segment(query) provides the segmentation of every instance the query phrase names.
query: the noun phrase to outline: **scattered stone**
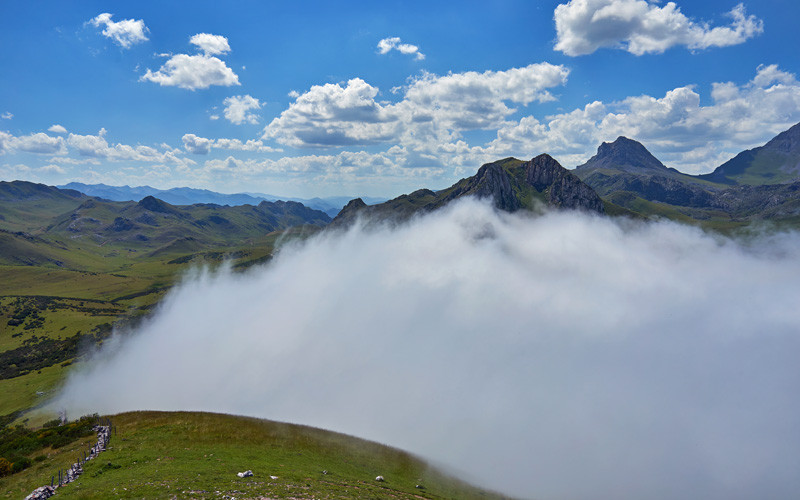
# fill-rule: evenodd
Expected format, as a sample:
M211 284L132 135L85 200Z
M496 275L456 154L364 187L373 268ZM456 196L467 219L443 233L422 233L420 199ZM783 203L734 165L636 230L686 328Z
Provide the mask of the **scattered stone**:
M97 433L97 444L91 448L86 458L75 463L62 474L59 471L59 484L51 486L45 486L38 488L24 499L27 500L37 500L46 499L54 495L57 488L64 486L74 481L83 473L82 464L96 457L100 452L105 451L107 445L110 438L111 427L98 425L93 428ZM66 419L66 414L64 411L60 416L62 419Z
M236 473L238 474L236 475L241 478L254 476L253 475L253 472L250 470L246 470L248 471Z
M384 477L381 475L380 475L375 478L376 481L381 482L385 481Z
M49 498L55 494L55 487L49 486L44 486L38 488L25 498L25 500L41 500Z
M274 480L279 478L277 477L279 476L272 476L271 474L270 478Z

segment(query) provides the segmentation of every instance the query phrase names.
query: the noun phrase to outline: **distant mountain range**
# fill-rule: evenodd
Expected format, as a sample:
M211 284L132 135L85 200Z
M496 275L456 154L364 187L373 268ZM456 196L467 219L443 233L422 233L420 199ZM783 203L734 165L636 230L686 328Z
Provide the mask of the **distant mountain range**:
M173 205L149 195L138 201L111 201L89 196L76 191L22 181L0 182L0 264L25 265L53 264L77 269L81 259L145 255L179 256L214 249L237 247L261 240L271 233L305 225L319 228L327 225L332 220L327 214L292 201L262 201L255 205L226 206L214 204Z
M327 226L331 221L330 214L337 214L332 225L344 225L360 217L402 220L421 212L429 212L465 195L489 198L498 209L511 212L540 207L572 208L593 212L646 218L663 217L723 230L739 227L760 220L800 227L800 123L775 137L763 146L740 153L708 175L687 175L664 165L639 142L623 137L600 145L595 156L573 170L567 170L546 153L527 161L509 158L482 165L475 174L439 191L423 189L387 201L357 198L345 203L346 198L316 198L302 202L266 200L272 196L250 193L226 194L187 188L159 190L145 186L139 187L71 184L57 188L22 181L0 182L0 229L4 245L22 250L35 243L30 238L45 238L53 245L85 241L97 245L116 245L140 252L202 248L233 244L298 225Z
M180 187L163 190L147 186L111 186L103 184L86 184L74 182L56 187L64 189L72 189L88 195L114 201L138 201L150 195L173 205L190 205L198 203L209 203L234 206L249 204L257 205L263 201L295 201L313 209L322 211L333 218L351 198L345 196L321 198L317 197L309 199L280 197L266 194L250 193L225 194L203 189ZM370 203L379 203L386 200L383 198L364 198Z

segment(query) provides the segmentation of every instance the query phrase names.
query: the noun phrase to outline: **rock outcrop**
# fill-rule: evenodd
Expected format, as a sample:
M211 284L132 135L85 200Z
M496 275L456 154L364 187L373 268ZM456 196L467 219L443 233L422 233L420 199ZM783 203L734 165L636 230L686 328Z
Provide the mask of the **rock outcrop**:
M604 213L604 203L593 189L547 154L542 154L527 162L509 158L482 165L474 176L463 179L447 189L436 192L426 189L421 189L377 205L367 205L359 198L352 200L344 207L333 221L332 226L347 226L360 217L373 221L405 220L417 214L431 211L442 207L455 200L468 196L489 200L497 209L510 212L542 206L563 209L574 209L600 213Z

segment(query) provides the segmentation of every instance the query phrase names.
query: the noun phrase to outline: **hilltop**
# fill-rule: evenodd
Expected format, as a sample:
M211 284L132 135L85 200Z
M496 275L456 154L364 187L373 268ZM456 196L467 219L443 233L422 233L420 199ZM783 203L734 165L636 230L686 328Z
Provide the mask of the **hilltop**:
M109 417L115 428L107 450L84 466L84 473L74 482L58 490L57 498L71 499L143 498L154 499L187 498L344 498L367 497L465 499L501 499L501 495L478 488L444 473L417 457L397 449L349 436L310 427L228 415L196 412L148 412L125 413ZM22 498L49 479L49 475L65 460L80 454L92 438L71 443L66 454L57 450L34 467L12 476L0 479L0 489L16 498ZM253 472L253 477L239 478L237 473L248 470ZM384 481L376 481L376 476L383 476Z

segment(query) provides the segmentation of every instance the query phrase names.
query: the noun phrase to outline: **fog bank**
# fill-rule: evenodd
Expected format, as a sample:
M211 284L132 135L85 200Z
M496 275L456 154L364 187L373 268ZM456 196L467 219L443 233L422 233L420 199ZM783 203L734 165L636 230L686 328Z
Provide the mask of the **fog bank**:
M59 401L72 414L149 409L218 411L318 426L398 446L458 470L465 479L515 495L545 499L790 498L800 495L800 362L800 234L754 238L745 245L672 223L633 224L573 213L551 213L540 216L498 214L485 204L468 200L400 227L324 234L299 246L284 248L270 265L241 274L197 272L170 293L152 320L109 345L69 381Z

